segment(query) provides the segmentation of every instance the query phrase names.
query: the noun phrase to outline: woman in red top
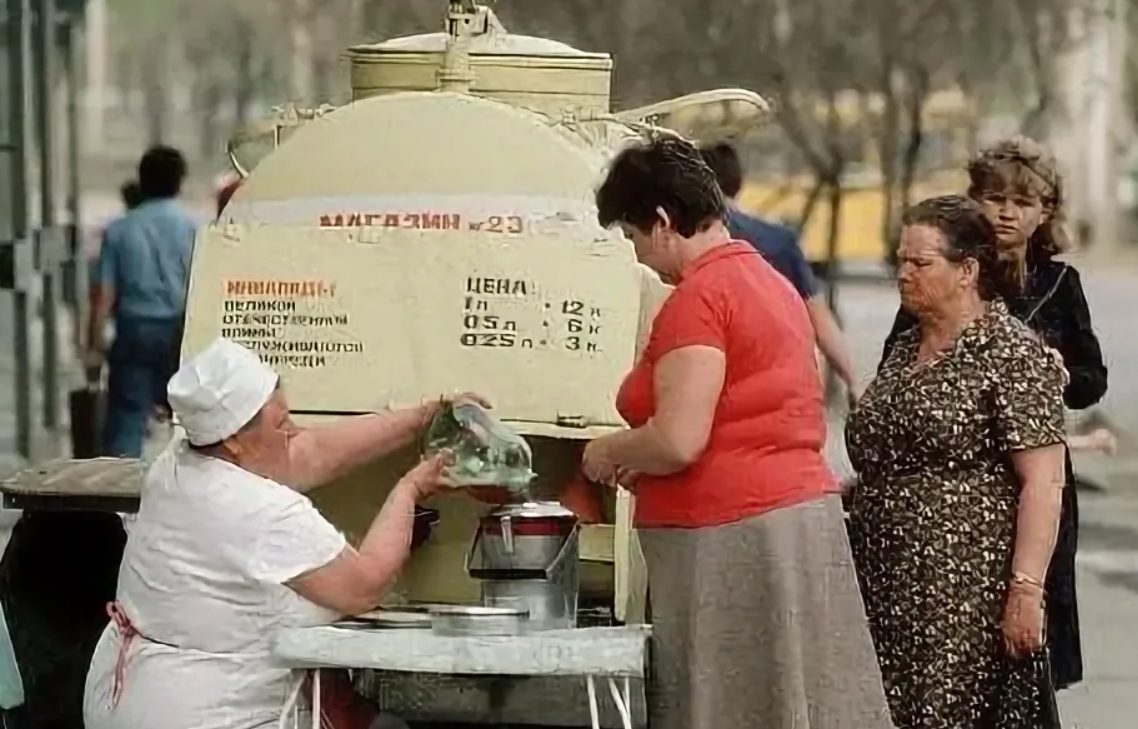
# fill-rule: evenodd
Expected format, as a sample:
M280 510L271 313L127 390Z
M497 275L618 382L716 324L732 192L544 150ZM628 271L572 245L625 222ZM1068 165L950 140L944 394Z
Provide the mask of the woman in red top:
M713 174L690 143L670 137L630 148L618 155L596 197L601 225L620 225L633 244L639 260L676 287L655 318L646 350L619 390L617 406L632 428L594 441L585 449L583 469L594 482L630 484L636 494L636 525L647 563L655 643L652 725L658 729L703 729L753 726L870 729L891 727L880 677L844 529L840 498L822 453L825 437L824 408L811 324L800 296L749 244L730 240L723 221L727 207Z

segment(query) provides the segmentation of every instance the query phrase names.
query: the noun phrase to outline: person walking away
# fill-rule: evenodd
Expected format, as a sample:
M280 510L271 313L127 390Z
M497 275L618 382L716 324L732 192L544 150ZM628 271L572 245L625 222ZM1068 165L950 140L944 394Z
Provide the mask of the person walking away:
M655 729L718 729L722 727L809 727L813 729L888 729L892 726L852 561L835 480L822 453L826 425L811 324L802 300L750 244L732 240L723 222L728 207L711 171L692 144L671 137L628 148L615 159L596 197L601 225L619 225L631 240L638 260L676 287L656 314L646 349L619 389L615 403L631 428L591 441L584 450L582 470L593 483L626 483L637 493L635 521L647 564L654 645L650 722Z
M728 213L727 226L732 238L747 242L760 252L770 265L787 279L805 301L819 350L847 388L851 400L856 401L860 396L862 389L855 372L844 335L817 282L799 244L797 232L786 226L777 225L742 212L734 203L742 188L744 172L738 152L731 144L719 143L701 150L704 160L714 172L721 190L733 202Z
M140 458L152 414L165 405L165 386L175 366L175 358L184 312L185 296L196 228L194 220L176 202L188 170L182 154L171 147L159 146L146 151L139 164L138 181L144 202L108 227L99 257L89 322L88 359L89 371L106 364L109 368L107 413L104 437L104 455ZM105 346L106 321L113 320L115 335L109 352Z
M1059 719L1044 642L1044 584L1058 529L1064 484L1064 369L1059 355L1009 312L1005 300L1016 297L1021 282L998 254L995 231L977 203L959 194L921 201L903 213L898 284L902 305L919 323L896 338L890 354L846 423L846 447L859 478L851 499L849 535L894 723L901 729L1059 729Z
M143 201L140 188L136 179L132 179L123 183L119 189L124 212L114 218L116 220L138 207ZM87 272L89 303L89 311L94 309L99 271L99 254L96 250L93 254L87 257ZM85 360L87 353L84 344L84 335L86 331L82 326L75 326L74 331L74 348L75 356L81 360ZM104 236L105 231L100 231L99 236L101 240Z
M1024 322L1061 355L1069 379L1062 396L1067 409L1076 411L1091 407L1105 396L1109 376L1077 269L1055 258L1071 247L1065 228L1064 185L1055 160L1037 143L1023 136L1007 139L979 152L966 166L970 182L968 196L977 202L996 230L999 251L1022 287L1005 301L1012 315ZM1077 603L1075 562L1078 543L1078 491L1072 463L1068 452L1060 529L1047 578L1047 634L1055 686L1061 689L1082 681L1084 671ZM902 308L883 349L882 366L900 335L915 326L916 318Z

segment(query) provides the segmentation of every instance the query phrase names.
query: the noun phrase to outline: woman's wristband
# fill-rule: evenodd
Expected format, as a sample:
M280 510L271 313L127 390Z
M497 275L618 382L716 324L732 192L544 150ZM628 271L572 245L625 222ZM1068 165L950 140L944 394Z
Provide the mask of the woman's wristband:
M1045 586L1041 579L1036 578L1029 574L1018 571L1013 571L1010 584L1014 587L1018 587L1022 588L1027 587L1033 588L1039 591L1045 591Z

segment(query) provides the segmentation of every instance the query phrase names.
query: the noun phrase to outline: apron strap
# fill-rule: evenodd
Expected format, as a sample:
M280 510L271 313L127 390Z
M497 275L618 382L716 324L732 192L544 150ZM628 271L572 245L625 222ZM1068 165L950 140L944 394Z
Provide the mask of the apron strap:
M140 634L131 621L120 603L116 601L107 604L106 608L108 616L119 632L120 640L114 670L112 689L110 699L110 709L116 708L121 697L125 684L127 663L129 658L129 649L133 642Z

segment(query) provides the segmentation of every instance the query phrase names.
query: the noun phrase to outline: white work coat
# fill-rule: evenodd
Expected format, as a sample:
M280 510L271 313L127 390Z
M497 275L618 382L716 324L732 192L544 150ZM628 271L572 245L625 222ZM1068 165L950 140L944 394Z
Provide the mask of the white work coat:
M300 597L283 583L331 562L347 547L344 537L318 513L306 496L226 462L195 453L182 438L176 438L147 472L137 519L131 526L119 576L117 598L121 610L139 633L127 650L118 704L111 706L123 632L113 621L104 632L93 657L86 684L84 716L87 729L249 729L275 726L300 675L275 661L269 647L280 629L328 623L337 616Z

